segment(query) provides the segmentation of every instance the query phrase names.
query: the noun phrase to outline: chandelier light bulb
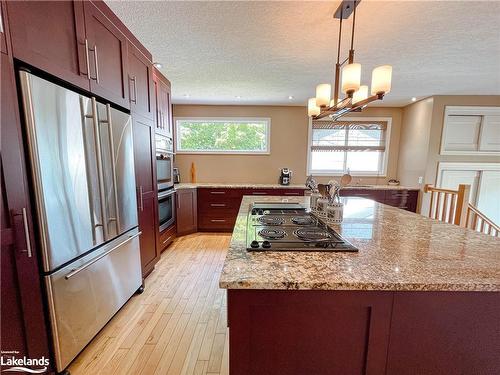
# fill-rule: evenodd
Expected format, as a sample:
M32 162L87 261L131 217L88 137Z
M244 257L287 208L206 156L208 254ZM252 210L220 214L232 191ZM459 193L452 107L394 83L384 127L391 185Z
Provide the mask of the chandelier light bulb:
M352 103L355 104L367 98L368 96L368 87L367 85L363 85L355 92L354 92L352 100Z
M385 94L389 93L391 88L392 72L392 66L388 65L384 65L375 68L372 73L371 93L372 95L381 94Z
M331 95L331 85L329 84L318 84L316 88L316 106L320 107L327 106L328 106L330 101Z
M361 64L357 63L353 63L345 66L342 70L342 82L341 86L344 93L348 95L353 93L358 90L360 86L361 74Z
M320 109L317 105L316 102L316 98L310 98L308 101L308 116L312 116L319 115L320 113Z

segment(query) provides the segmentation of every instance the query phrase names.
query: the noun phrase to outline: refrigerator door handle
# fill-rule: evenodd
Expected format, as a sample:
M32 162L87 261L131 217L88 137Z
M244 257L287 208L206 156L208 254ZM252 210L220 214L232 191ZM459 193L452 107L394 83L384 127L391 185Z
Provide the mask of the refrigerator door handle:
M130 236L119 244L115 246L98 256L92 259L78 268L74 269L63 277L67 280L84 270L107 255L112 252L116 249L122 246L126 243L141 235L142 233L140 230L139 232Z
M117 183L116 170L116 157L114 148L113 131L111 108L109 104L107 104L106 107L107 120L101 120L98 122L107 124L108 126L109 138L108 136L111 158L111 166L113 181L113 185L114 201L116 218L108 217L108 222L114 221L116 227L117 233L120 233L121 224L120 223L120 219L118 199Z
M94 247L97 243L97 235L95 229L103 225L95 222L95 214L93 204L94 199L93 194L93 190L91 184L91 175L87 166L86 168L87 186L89 197L89 201L90 217L92 228L92 240ZM84 102L84 98L80 96L80 105L82 117L82 132L84 144L84 148L85 158L87 165L90 165L91 163L88 156L88 152L86 148L87 143L86 132L86 119L93 119L93 114L88 115L84 112L86 112Z
M96 154L98 178L99 184L100 202L103 220L103 230L105 240L109 240L108 227L104 223L108 222L106 209L106 205L103 169L102 157L101 148L101 141L99 127L99 122L97 113L97 104L96 99L92 96L92 117L94 128L94 137Z

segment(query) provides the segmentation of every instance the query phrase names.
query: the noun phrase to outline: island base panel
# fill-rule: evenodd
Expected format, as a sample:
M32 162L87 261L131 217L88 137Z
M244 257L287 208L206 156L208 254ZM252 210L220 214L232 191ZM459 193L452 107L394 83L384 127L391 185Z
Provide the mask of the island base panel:
M393 294L389 292L298 291L228 290L228 310L230 370L231 375L301 374L382 374L385 370Z
M228 311L230 370L231 375L254 375L278 374L282 375L325 374L331 375L340 374L488 374L497 373L500 368L500 333L499 325L500 307L500 292L412 292L293 290L258 290L228 289Z

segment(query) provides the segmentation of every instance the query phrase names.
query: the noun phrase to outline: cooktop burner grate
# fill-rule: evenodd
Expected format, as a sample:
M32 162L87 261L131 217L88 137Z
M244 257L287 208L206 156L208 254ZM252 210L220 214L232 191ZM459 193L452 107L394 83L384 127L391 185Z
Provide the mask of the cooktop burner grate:
M301 228L303 229L298 229L293 233L300 239L306 241L322 241L327 240L334 239L333 235L327 231L323 229L319 228Z
M267 225L280 225L284 224L285 221L283 217L267 215L263 216L262 216L257 219L260 223Z
M277 239L281 239L285 237L286 233L284 230L280 229L272 229L264 228L258 232L259 235L264 238L273 240Z
M314 219L310 216L295 216L297 217L292 217L291 221L295 224L298 225L310 225L315 224L315 223Z

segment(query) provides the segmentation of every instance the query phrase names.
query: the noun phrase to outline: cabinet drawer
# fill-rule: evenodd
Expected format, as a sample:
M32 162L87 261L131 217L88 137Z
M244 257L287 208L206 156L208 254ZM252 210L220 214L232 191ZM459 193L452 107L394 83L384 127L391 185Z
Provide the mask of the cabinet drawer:
M198 220L198 229L201 231L213 230L216 231L232 231L235 224L237 214L225 214L227 215L219 214L221 215L213 214L209 215L205 214L206 215L199 215Z
M241 191L238 189L211 188L210 188L198 188L198 198L200 203L208 201L215 201L220 202L224 201L228 198L238 198L242 196Z
M199 201L198 207L198 211L203 212L211 212L215 210L220 212L225 211L238 211L241 203L241 197L230 197L226 198L220 197L216 199L208 200L201 202Z
M360 189L343 189L339 192L341 196L352 197L361 197L374 200L378 202L382 202L383 203L385 199L385 191L378 190Z
M281 189L280 191L280 195L287 196L304 196L305 189Z
M163 251L172 243L176 236L176 225L174 224L169 228L160 233L158 241L158 248L162 251Z

